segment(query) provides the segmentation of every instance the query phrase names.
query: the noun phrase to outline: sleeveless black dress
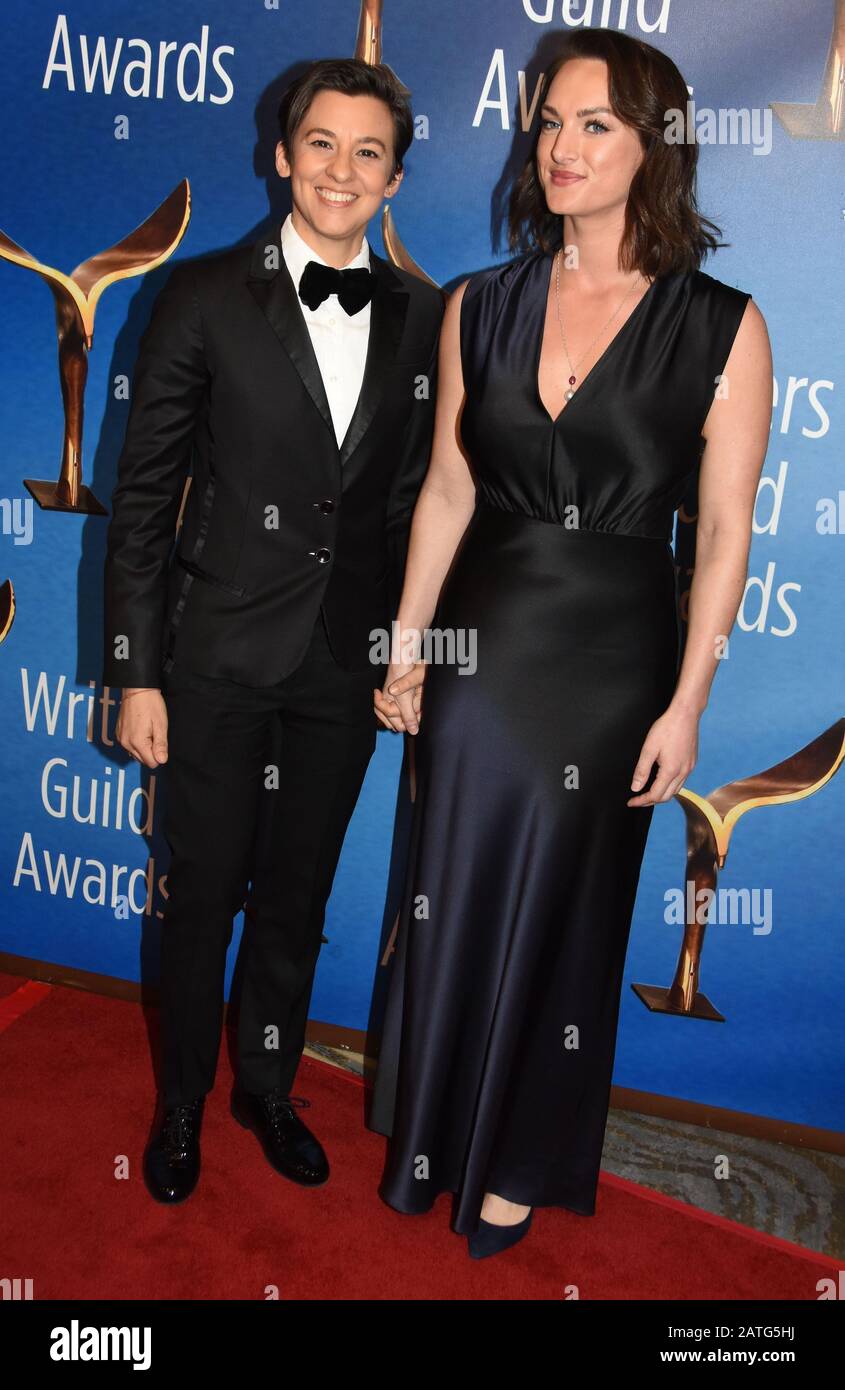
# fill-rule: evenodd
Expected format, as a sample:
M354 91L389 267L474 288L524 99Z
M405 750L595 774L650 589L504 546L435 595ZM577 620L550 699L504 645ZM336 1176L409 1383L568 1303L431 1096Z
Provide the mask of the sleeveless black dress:
M623 970L639 875L653 807L627 807L633 773L646 733L673 697L679 663L679 632L671 539L673 516L700 461L701 431L749 296L697 270L657 277L554 422L538 397L538 370L553 255L536 252L471 278L461 307L461 351L466 395L461 434L478 482L477 505L443 589L432 627L476 630L477 670L433 663L427 670L416 750L417 785L407 871L369 1127L390 1137L380 1196L400 1212L424 1213L442 1191L456 1192L455 1231L475 1230L485 1190L531 1206L555 1205L593 1215L610 1092Z

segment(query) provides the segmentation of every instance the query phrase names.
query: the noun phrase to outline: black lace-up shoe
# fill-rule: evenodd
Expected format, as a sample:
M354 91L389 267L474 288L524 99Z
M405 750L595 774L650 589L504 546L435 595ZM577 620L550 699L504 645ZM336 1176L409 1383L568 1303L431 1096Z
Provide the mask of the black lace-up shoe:
M326 1182L329 1176L329 1164L322 1146L296 1113L295 1107L308 1108L311 1102L299 1097L287 1096L278 1088L263 1095L254 1095L235 1088L232 1094L231 1113L240 1124L256 1134L272 1167L282 1175L302 1185L315 1186Z
M177 1106L165 1107L162 1124L146 1153L144 1163L144 1174L150 1194L158 1201L171 1204L181 1202L191 1195L197 1183L200 1172L200 1133L205 1096Z

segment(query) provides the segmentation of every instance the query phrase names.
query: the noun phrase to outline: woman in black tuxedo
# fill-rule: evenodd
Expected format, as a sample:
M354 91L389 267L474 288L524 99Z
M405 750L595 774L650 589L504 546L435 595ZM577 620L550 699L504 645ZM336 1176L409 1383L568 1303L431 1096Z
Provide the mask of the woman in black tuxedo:
M116 739L153 771L167 762L164 832L171 850L161 952L162 1052L159 1117L143 1168L152 1197L168 1204L189 1198L200 1176L200 1132L206 1096L214 1086L222 1028L224 974L233 921L252 882L243 947L234 1118L255 1132L273 1169L296 1183L315 1186L329 1178L329 1158L289 1096L301 1055L324 914L345 833L375 746L371 631L389 625L398 599L412 506L429 460L434 410L420 378L434 382L443 305L441 292L374 253L365 235L369 221L398 190L414 130L408 92L389 69L353 58L312 63L286 90L280 103L276 169L291 185L292 212L253 242L173 269L141 341L108 538L104 578L104 684L122 689ZM174 551L174 536L189 468L193 478Z
M622 975L640 867L653 810L677 793L696 761L698 724L714 674L720 636L730 632L743 593L755 495L769 434L772 368L765 323L749 296L699 269L719 230L695 211L696 146L665 138L665 112L686 109L687 85L667 55L622 33L583 29L566 35L541 87L537 138L510 200L511 246L529 248L515 260L471 277L451 297L444 319L433 457L415 510L399 622L402 634L469 629L477 633L477 670L471 675L450 664L393 664L375 706L385 725L416 734L417 786L409 865L370 1124L391 1137L380 1195L400 1212L426 1212L441 1191L456 1193L455 1223L476 1258L510 1246L528 1231L534 1206L554 1205L593 1215L611 1083ZM671 540L673 517L700 457L698 548L687 644L681 664Z

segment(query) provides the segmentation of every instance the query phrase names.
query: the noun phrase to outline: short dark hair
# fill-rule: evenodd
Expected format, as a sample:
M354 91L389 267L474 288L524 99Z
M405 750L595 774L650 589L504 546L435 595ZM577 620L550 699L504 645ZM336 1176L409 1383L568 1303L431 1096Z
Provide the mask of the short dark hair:
M610 106L619 120L637 131L646 156L632 179L625 215L625 228L620 249L621 269L636 270L649 277L677 270L697 269L706 255L720 246L721 229L698 212L695 188L698 148L697 143L669 143L664 137L667 112L680 109L686 119L688 89L676 64L664 52L630 35L610 30L587 28L567 33L562 39L556 56L545 73L536 108L541 112L552 83L562 66L572 58L597 58L607 63ZM554 249L560 245L563 218L549 211L536 168L536 151L542 124L540 120L527 162L512 186L509 204L508 237L511 250Z
M367 95L382 101L390 109L394 130L394 160L391 179L403 168L404 157L413 139L413 116L409 100L411 94L387 65L369 63L357 58L315 60L285 91L278 110L280 137L290 158L293 138L317 93L323 90L333 90L349 95Z

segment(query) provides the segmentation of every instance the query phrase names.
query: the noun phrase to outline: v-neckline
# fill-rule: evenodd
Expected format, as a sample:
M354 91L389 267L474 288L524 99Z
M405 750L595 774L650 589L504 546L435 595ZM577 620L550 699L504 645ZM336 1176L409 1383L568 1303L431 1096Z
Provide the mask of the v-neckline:
M542 413L550 427L555 427L583 391L593 376L602 365L650 296L658 281L659 276L653 279L627 319L622 324L576 389L571 399L564 404L556 416L551 415L542 399L539 382L539 373L545 334L545 328L550 288L556 253L549 255L549 269L548 278L543 277L544 293L542 297L542 313L538 338L538 344L533 369L533 387L536 400Z

